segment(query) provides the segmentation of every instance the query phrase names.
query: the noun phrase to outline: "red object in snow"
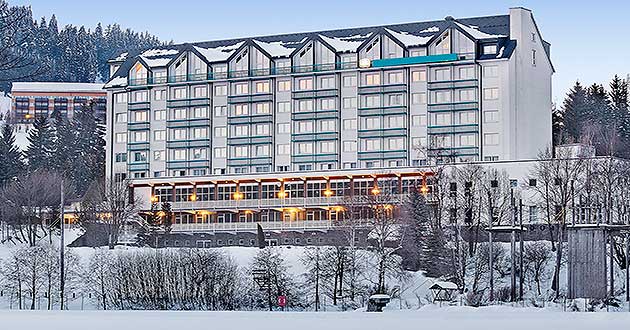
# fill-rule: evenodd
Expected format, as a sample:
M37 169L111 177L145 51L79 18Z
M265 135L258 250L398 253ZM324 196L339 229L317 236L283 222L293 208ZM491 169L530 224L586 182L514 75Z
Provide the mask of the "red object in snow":
M286 305L286 296L278 296L277 300L278 302L278 306L283 307L287 306Z

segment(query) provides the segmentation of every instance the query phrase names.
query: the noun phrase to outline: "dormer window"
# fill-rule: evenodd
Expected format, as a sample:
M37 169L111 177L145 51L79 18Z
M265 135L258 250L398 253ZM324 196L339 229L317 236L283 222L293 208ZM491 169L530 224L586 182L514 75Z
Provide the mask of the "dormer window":
M484 45L483 48L483 54L487 54L485 55L492 54L497 54L497 46L493 44L494 45Z

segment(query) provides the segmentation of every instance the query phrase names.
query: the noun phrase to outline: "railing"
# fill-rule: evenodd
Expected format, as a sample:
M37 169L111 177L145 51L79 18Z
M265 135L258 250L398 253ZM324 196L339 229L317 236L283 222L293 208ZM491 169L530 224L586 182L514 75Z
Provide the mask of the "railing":
M466 102L449 103L429 104L428 107L428 112L455 111L478 110L479 106L478 101L470 101Z
M474 133L478 132L479 124L458 124L454 125L432 126L427 126L428 134L444 134L467 133Z
M203 223L181 224L173 224L171 228L171 232L256 232L258 223L265 230L281 230L285 231L290 230L298 231L307 230L326 230L331 229L336 226L332 221L324 220L298 220L294 221L276 221L254 222L215 223Z
M457 88L472 88L478 86L478 79L462 79L464 80L442 81L434 81L428 83L428 89L431 90L452 89Z

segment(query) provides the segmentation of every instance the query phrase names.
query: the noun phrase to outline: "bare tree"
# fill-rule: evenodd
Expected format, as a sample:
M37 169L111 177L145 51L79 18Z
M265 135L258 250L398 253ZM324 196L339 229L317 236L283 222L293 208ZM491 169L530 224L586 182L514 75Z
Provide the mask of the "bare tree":
M529 275L530 279L534 281L538 295L542 295L541 286L541 281L547 278L546 270L548 265L548 263L554 258L548 245L543 242L533 242L525 245L523 256L525 267L524 271Z

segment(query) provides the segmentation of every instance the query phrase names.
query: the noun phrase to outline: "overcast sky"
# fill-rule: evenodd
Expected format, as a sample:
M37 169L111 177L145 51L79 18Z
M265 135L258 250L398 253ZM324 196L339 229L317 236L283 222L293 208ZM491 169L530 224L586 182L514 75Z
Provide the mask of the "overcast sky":
M294 0L264 1L260 0L220 1L184 1L113 0L101 1L71 0L56 1L46 0L8 0L10 4L31 5L36 18L56 14L60 25L70 24L92 26L101 21L104 25L115 23L140 31L148 31L163 40L172 40L176 43L328 29L388 24L441 19L448 15L458 18L487 15L507 14L509 7L523 6L532 10L544 39L552 44L552 58L557 72L554 76L554 101L560 103L569 87L578 79L585 84L596 82L607 83L615 73L626 76L630 71L630 2L621 0L579 1L540 0L536 1L461 0L439 1L399 0L375 1L322 0L312 1Z

